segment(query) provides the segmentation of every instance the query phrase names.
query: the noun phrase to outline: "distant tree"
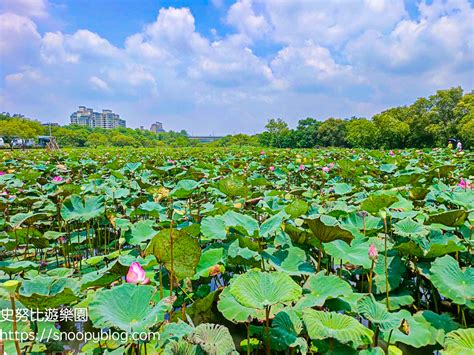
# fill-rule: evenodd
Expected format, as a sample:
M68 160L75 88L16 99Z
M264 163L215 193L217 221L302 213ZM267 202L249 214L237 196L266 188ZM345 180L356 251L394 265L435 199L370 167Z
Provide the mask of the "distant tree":
M350 146L354 147L371 148L377 148L378 144L378 138L379 134L376 126L373 122L368 120L364 118L356 118L347 122L346 126L347 132L345 137Z
M298 124L296 128L295 135L296 146L299 148L309 148L313 147L317 145L318 135L318 130L322 123L312 118L307 118L298 121Z
M122 147L128 146L132 147L136 147L140 146L139 142L137 140L130 136L120 133L115 133L110 139L113 146Z
M9 144L13 150L12 142L15 138L19 138L25 141L25 140L35 138L43 132L43 128L39 122L31 120L26 119L9 117L8 119L3 119L0 125L0 136L3 137L5 143Z
M94 132L89 135L85 144L90 147L106 146L109 145L109 138L105 134L97 132Z
M384 148L403 148L405 145L408 138L410 132L410 128L408 124L404 122L397 119L397 114L396 110L388 110L373 116L372 119L378 131L378 141L380 146Z
M329 118L321 124L318 130L318 142L325 146L346 146L346 138L345 140L346 132L346 121L342 119L334 118Z
M289 134L288 124L279 118L277 119L270 119L265 127L267 129L269 141L269 145L273 147L279 147L277 148L283 147L283 143L285 135Z

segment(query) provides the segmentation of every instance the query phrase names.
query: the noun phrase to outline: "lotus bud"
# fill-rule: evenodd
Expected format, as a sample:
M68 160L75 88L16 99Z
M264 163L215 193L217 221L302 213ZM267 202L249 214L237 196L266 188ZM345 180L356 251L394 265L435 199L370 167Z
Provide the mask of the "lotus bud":
M127 283L138 284L147 284L151 281L147 278L144 270L138 262L132 262L132 263L129 268L128 272L126 276L126 281Z
M275 167L274 166L270 166L269 169L270 171L274 171L275 169Z
M305 165L301 164L300 163L299 169L300 171L304 171L305 169Z
M375 245L373 244L371 244L368 250L368 255L370 260L376 261L378 258L378 252Z
M13 296L15 293L20 283L18 280L8 280L1 285L3 289L4 289L8 292L10 296Z
M60 182L64 179L60 176L55 176L53 179L54 182Z
M322 169L323 172L328 173L329 173L330 169L330 168L326 166L325 165Z

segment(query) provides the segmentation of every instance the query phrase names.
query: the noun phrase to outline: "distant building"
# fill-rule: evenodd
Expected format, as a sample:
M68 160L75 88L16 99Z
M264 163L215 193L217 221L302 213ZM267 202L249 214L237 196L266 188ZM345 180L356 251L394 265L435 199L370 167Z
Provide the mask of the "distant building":
M156 133L165 132L165 130L163 128L163 124L160 122L156 122L151 125L150 131Z
M87 108L84 106L79 106L79 110L70 115L71 124L79 125L84 126L88 126L94 128L112 129L119 127L126 127L126 120L121 119L119 115L114 113L110 110L104 109L101 113L97 112L94 112L92 108Z

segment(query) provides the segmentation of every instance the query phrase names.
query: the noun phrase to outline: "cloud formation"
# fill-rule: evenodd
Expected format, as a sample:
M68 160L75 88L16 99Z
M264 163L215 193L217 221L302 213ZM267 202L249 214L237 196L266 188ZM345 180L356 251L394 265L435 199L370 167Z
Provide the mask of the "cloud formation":
M239 0L228 7L221 19L224 30L209 37L198 31L195 24L201 20L187 8L157 8L156 20L144 25L140 32L130 33L120 46L86 28L79 28L70 34L60 30L42 32L38 30L38 22L51 20L46 1L2 1L0 19L0 89L0 106L6 111L23 113L35 118L67 123L69 114L79 105L113 109L127 119L128 125L134 127L161 120L167 129L184 129L196 134L254 133L262 130L268 118L281 117L293 124L299 119L309 116L321 119L331 116L347 117L354 115L368 116L386 107L407 103L420 96L428 95L439 89L460 85L470 91L473 87L473 31L474 9L467 0L419 2L416 13L407 11L403 1L374 0L335 2L291 1L286 2ZM225 5L219 0L210 5L222 9Z

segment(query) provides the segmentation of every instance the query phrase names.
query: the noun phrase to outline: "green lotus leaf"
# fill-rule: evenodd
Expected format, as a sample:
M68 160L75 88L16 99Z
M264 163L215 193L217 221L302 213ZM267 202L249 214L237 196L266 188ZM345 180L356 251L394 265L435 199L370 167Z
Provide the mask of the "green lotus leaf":
M398 201L397 197L393 195L383 194L372 194L365 200L361 204L361 209L368 212L372 214L377 214L379 211L389 207L394 203Z
M385 353L383 349L379 347L374 347L376 348L365 349L360 351L359 354L360 355L384 355ZM392 355L396 355L391 353L390 353Z
M205 217L201 222L201 234L208 239L213 240L217 239L218 240L226 240L226 226L224 220L220 217Z
M425 236L429 234L429 229L423 225L409 218L406 218L399 221L393 225L394 232L399 236L410 237L414 236L417 237L421 237Z
M201 253L201 248L197 239L187 234L180 230L176 230L164 229L157 234L149 243L145 251L145 255L154 255L161 264L162 262L169 271L173 269L175 275L178 279L182 279L186 277L191 277L195 274L197 265L199 264ZM171 247L171 239L173 244Z
M159 342L161 346L166 342L173 340L179 340L190 334L194 328L190 325L179 319L177 323L173 322L164 325L160 333L160 338Z
M231 258L237 260L237 262L241 260L240 258L244 259L245 260L253 260L257 261L261 259L260 255L257 251L253 250L248 247L240 247L240 245L243 241L237 239L229 245L227 256Z
M137 332L144 332L154 325L163 322L165 315L171 308L171 303L168 298L164 298L155 305L154 303L157 291L153 286L140 286L129 284L123 284L109 289L102 289L95 294L94 299L89 306L89 316L94 326L98 328L104 328L113 327L124 331L128 333Z
M451 227L457 227L462 225L465 221L469 214L466 210L452 210L432 215L430 215L428 222L431 223L437 223L445 225Z
M222 217L226 226L235 228L243 231L242 233L246 233L251 236L257 231L259 227L258 223L255 219L250 216L246 215L237 212L231 211L227 211Z
M202 350L196 345L190 343L183 339L177 340L170 340L166 345L163 354L168 355L200 355L204 354Z
M65 232L49 231L46 231L43 235L43 237L49 240L56 240L63 236L67 235L66 234Z
M158 232L153 228L157 224L152 220L142 220L144 221L139 221L133 224L130 229L126 234L127 242L131 245L138 245L142 243L152 239Z
M366 231L374 231L383 228L383 220L379 217L375 217L371 215L366 215L365 219L358 213L352 213L345 217L342 221L341 225L345 228L349 229L349 227L354 228L361 231L365 228Z
M174 189L170 191L169 195L175 198L187 198L192 195L192 194L199 185L198 181L186 179L184 180L179 180Z
M20 272L34 269L38 269L39 265L36 263L29 261L20 261L16 262L4 261L0 261L0 270L3 271L8 274L20 273Z
M296 301L301 295L302 291L300 286L288 275L281 272L260 272L252 270L244 274L237 276L230 286L230 291L239 303L246 307L258 309L263 309L275 304Z
M329 216L324 215L316 219L307 219L306 221L309 227L313 233L320 241L325 243L330 242L336 240L343 240L349 243L354 237L351 232L345 229L341 228L336 218Z
M187 336L187 341L198 346L208 354L237 354L232 337L228 329L224 325L204 323L197 326L191 334Z
M66 305L75 301L78 299L79 286L77 280L69 278L63 278L43 277L37 277L32 280L23 280L19 292L19 299L25 306L33 309L37 308L43 310L49 308L56 308L61 305Z
M72 195L64 202L61 208L61 214L62 218L66 221L75 221L86 222L103 214L105 210L105 204L103 196L85 196L84 199L78 195Z
M35 222L39 221L43 219L47 219L47 215L44 213L39 213L31 212L32 211L25 213L18 213L10 217L10 221L9 223L14 229L19 228L22 224L31 225Z
M340 259L351 264L356 265L362 266L367 269L370 269L372 262L368 256L368 250L371 244L375 244L378 248L379 241L374 242L370 240L363 241L359 239L355 239L350 245L345 242L341 240L336 240L329 243L324 243L324 249L326 253L332 256L337 259Z
M349 194L352 190L352 186L346 183L337 183L333 185L334 193L337 195L344 195Z
M398 313L389 313L385 305L380 303L376 301L372 294L364 297L359 300L357 305L358 309L358 313L365 317L369 321L377 325L382 331L386 331L400 326L402 319Z
M240 323L247 322L252 319L257 318L257 310L254 308L244 306L237 301L230 291L230 287L226 287L220 295L218 304L217 305L218 310L222 313L225 318L232 322L236 323Z
M431 264L429 279L438 290L441 295L450 299L456 304L465 305L474 310L474 268L468 266L465 271L461 270L457 261L453 257L446 255L438 258Z
M229 176L220 180L217 184L218 189L223 193L229 197L244 196L248 195L248 187L246 182L242 178L235 176Z
M387 259L388 263L388 287L389 291L396 289L400 284L403 275L405 271L405 266L403 261L397 254L393 253L392 254L389 249L388 253L389 255ZM374 293L377 294L386 293L385 261L385 259L382 255L378 260L375 266L374 271L375 275L373 279Z
M418 348L424 347L430 345L434 345L437 343L435 330L426 320L418 321L406 310L402 310L398 312L400 317L406 321L408 325L409 333L407 334L403 332L398 328L392 329L382 333L382 337L386 342L392 332L391 343L396 343L398 342Z
M210 268L216 265L225 263L224 258L224 248L212 248L204 251L201 254L199 262L196 268L196 273L193 279L197 279L200 277L209 277Z
M326 276L324 270L315 275L311 275L303 286L303 288L310 291L310 293L303 296L297 303L295 307L297 309L303 309L318 306L318 307L323 306L327 299L343 297L351 295L353 292L350 284L334 275L330 275Z
M287 348L291 347L292 348L299 347L299 351L303 354L307 354L308 349L307 341L303 338L297 336L303 331L303 324L301 320L297 315L295 311L290 308L286 308L279 312L275 317L272 322L271 336Z
M450 332L459 328L460 328L460 324L456 323L453 319L450 314L446 313L438 314L434 312L429 310L417 312L413 317L416 321L420 323L425 324L429 326L437 341L440 345L444 344L445 335Z
M307 202L299 199L295 199L295 200L285 207L285 211L291 218L295 218L300 217L300 216L305 214L309 210L309 206Z
M260 227L259 234L260 236L265 238L268 237L273 236L277 231L281 230L281 226L283 222L283 221L287 216L285 212L281 212L275 215L274 215L263 222Z
M330 338L335 339L344 344L349 344L353 347L356 348L363 345L367 345L372 342L373 332L369 329L365 327L354 318L349 316L333 312L328 312L318 311L311 309L305 309L303 312L303 321L306 326L309 337L312 339L318 340Z
M472 355L474 348L474 328L470 328L468 329L459 329L451 332L447 334L444 343L444 350L442 353L446 355Z
M309 274L314 273L314 266L306 261L307 256L304 250L297 247L291 247L286 249L281 249L277 251L272 254L268 254L269 248L265 254L268 258L269 262L274 266L277 271L282 271L290 275L296 275Z

